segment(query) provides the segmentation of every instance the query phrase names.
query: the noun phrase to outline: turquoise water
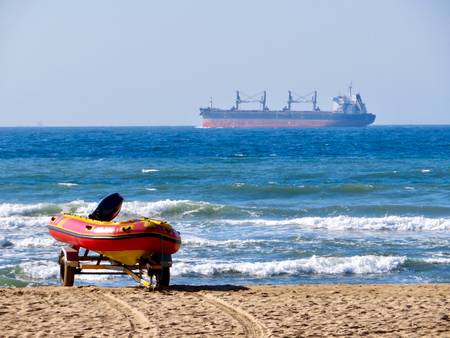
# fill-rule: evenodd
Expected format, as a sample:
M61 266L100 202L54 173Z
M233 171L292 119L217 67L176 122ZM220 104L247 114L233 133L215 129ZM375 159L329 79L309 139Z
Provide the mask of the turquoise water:
M57 256L61 245L48 236L46 225L51 215L63 211L86 215L93 210L100 199L111 192L119 192L126 200L120 218L146 216L166 219L182 234L183 248L173 256L172 284L327 283L409 283L450 282L450 127L432 127L385 126L356 129L236 130L182 127L134 128L0 128L0 285L58 284ZM118 276L77 277L76 284L133 285L131 279Z

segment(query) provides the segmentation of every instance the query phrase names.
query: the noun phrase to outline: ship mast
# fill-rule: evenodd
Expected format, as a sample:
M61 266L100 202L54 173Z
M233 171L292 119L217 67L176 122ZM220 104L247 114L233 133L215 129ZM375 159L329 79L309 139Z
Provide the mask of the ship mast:
M245 103L260 103L263 111L268 110L267 105L267 98L266 91L262 91L262 95L259 99L255 99L256 96L261 94L261 93L255 95L250 97L246 95L246 99L242 99L240 95L240 91L238 89L236 92L235 109L239 111L240 104Z
M289 89L288 94L288 109L290 112L292 104L293 102L294 104L293 96L292 98L292 93Z
M288 111L291 111L292 105L294 103L311 103L313 104L313 108L314 112L319 110L317 106L317 91L312 92L303 96L294 99L291 91L289 89L288 94ZM307 98L307 97L312 94L314 95L310 98L312 99Z
M239 91L236 91L236 102L235 100L236 104L235 106L237 111L238 109L239 111L239 105L241 102L240 94Z
M313 107L314 111L317 111L318 110L317 105L317 90L314 91L313 102Z
M264 89L262 100L261 99L262 109L263 111L267 110L266 103L266 92Z

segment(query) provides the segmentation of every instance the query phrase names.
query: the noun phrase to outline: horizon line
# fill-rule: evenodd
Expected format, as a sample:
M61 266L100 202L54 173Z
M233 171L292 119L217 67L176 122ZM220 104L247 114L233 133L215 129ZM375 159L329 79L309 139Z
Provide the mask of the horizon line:
M306 127L302 128L301 127L291 128L205 128L200 125L133 125L129 125L125 124L121 125L92 125L86 124L88 125L0 125L0 128L149 128L153 127L158 128L162 127L166 128L170 128L189 127L201 129L327 129L331 128L336 129L341 129L352 128L350 127L333 127L311 128ZM387 126L450 126L450 122L448 123L383 123L370 125L362 128L380 127Z

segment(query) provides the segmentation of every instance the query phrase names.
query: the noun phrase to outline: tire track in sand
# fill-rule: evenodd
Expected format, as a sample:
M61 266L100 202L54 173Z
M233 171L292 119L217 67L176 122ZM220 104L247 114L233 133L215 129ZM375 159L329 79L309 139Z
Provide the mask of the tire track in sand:
M143 312L140 311L125 301L113 295L112 293L105 292L98 295L93 296L98 300L103 301L116 311L123 315L129 323L132 331L130 334L131 337L135 336L144 337L159 337L159 333L157 328L154 323L150 322Z
M239 307L233 305L223 300L217 298L209 294L197 294L212 305L221 309L222 310L235 320L243 327L245 336L247 337L262 338L268 336L267 330L264 325L250 314Z

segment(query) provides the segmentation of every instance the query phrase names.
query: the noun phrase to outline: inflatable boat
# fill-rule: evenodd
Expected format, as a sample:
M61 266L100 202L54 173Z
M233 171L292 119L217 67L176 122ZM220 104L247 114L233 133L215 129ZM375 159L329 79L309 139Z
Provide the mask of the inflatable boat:
M180 234L169 224L164 221L147 218L142 218L120 222L111 222L120 212L123 199L119 194L113 194L104 199L93 213L87 217L63 213L53 216L48 226L50 235L58 241L67 243L76 250L82 248L96 252L116 262L126 265L135 265L141 260L155 255L168 256L178 251L181 244Z

